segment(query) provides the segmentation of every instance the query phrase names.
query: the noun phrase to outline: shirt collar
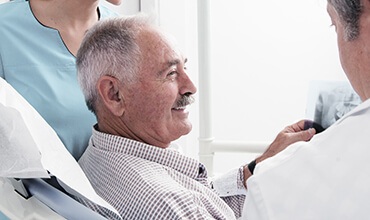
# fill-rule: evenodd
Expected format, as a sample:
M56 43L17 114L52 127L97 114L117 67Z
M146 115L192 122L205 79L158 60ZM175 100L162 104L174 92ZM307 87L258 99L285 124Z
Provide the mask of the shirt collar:
M183 174L188 176L193 179L197 178L199 174L200 163L196 160L181 154L177 151L173 149L167 148L166 149L154 146L141 142L119 136L105 133L98 131L94 125L92 133L92 145L96 148L106 151L124 154L133 156L148 160L171 168Z

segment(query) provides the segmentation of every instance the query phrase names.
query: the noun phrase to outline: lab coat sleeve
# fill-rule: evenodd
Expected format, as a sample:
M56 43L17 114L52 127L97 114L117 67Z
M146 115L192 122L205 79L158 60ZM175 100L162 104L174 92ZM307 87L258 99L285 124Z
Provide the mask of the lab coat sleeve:
M264 205L264 200L260 191L259 190L259 185L254 182L253 181L253 177L251 177L248 181L248 187L253 187L254 191L248 191L248 192L246 196L246 200L244 204L242 215L243 219L249 219L268 220L268 218L269 220L268 211Z

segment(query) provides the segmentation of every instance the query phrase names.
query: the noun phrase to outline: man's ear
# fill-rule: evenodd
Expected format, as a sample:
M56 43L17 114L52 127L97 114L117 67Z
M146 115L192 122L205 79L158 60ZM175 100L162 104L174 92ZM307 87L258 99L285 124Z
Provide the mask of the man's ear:
M118 117L122 116L125 110L125 108L122 91L120 90L120 86L121 84L117 78L110 76L102 76L98 81L97 83L97 87L100 97L104 104L107 109L113 114Z

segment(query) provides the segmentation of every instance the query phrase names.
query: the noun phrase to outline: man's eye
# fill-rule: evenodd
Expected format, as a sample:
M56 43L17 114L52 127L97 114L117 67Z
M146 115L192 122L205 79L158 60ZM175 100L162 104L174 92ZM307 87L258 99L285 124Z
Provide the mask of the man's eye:
M177 74L177 72L175 71L171 71L168 75L168 76L172 76Z
M176 71L172 71L168 73L166 79L167 80L171 81L175 81L176 77L177 79L178 72Z

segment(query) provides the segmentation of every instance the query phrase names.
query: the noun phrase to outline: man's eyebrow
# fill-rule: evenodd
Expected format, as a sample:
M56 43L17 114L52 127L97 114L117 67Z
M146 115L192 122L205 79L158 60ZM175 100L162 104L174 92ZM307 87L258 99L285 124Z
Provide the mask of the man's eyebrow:
M164 64L164 68L160 71L159 70L158 75L162 75L163 73L164 72L169 68L173 66L175 66L179 64L181 62L180 59L173 59L175 60L171 60L167 62ZM186 57L184 60L184 64L187 63L188 59Z
M167 67L169 67L177 65L180 63L180 60L178 59L174 60L171 60L167 62Z
M174 59L176 60L171 60L167 62L167 66L169 67L177 65L180 63L180 59ZM186 57L184 60L184 62L185 64L188 60Z

